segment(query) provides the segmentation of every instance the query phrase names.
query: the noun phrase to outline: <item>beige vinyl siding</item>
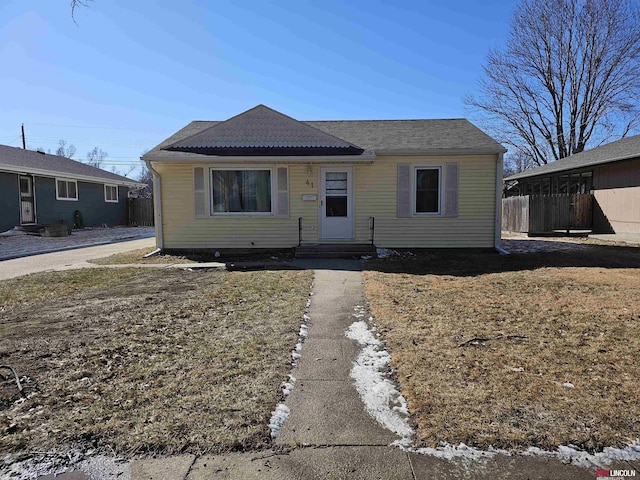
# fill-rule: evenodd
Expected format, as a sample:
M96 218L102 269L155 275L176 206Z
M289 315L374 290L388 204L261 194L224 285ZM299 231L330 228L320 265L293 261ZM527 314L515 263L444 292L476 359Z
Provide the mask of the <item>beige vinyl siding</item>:
M283 248L296 246L298 242L298 217L310 217L317 214L315 202L302 202L302 193L318 193L306 184L307 166L289 166L290 210L290 218L277 218L273 216L221 216L195 217L193 177L193 166L161 164L156 167L162 178L162 199L164 248L175 249L234 248ZM317 230L309 230L307 237L312 239ZM205 175L210 175L209 166L205 166ZM210 202L210 192L207 192L207 203ZM272 175L277 174L274 168ZM314 178L313 185L317 188Z
M356 212L356 242L365 243L370 240L369 217L375 217L374 242L379 247L399 248L406 247L439 248L462 247L493 247L494 241L496 162L496 155L482 156L392 156L379 156L371 166L363 165L356 166L355 178ZM446 175L446 163L458 163L459 182L458 187L459 210L457 217L431 216L414 216L406 218L397 218L397 164L409 164L413 166L442 166L442 176ZM446 177L441 182L444 189Z
M354 164L354 238L341 243L371 243L371 218L375 217L375 244L380 247L415 247L430 248L453 247L493 247L494 230L496 155L477 156L422 157L414 156L378 156L372 164ZM293 247L298 244L298 219L302 217L302 241L306 244L319 243L319 177L320 165L289 165L289 194L290 218L277 218L273 216L211 216L195 219L193 165L158 164L156 168L162 176L162 196L164 248L176 249L247 248L280 248ZM457 163L459 179L459 213L457 217L432 216L414 216L407 218L397 218L397 165L399 164L444 166L448 163ZM302 201L305 194L316 195L316 201ZM210 166L205 166L205 175L210 175ZM212 192L207 191L207 203ZM442 178L443 189L447 178Z
M640 233L640 186L636 187L616 188L594 191L594 197L602 217L601 222L605 224L600 226L604 231L612 231L616 233Z

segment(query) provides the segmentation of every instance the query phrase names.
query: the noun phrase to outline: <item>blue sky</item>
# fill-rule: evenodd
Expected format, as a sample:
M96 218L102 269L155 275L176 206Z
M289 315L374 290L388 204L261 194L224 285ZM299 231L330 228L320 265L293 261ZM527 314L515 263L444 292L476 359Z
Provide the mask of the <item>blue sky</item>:
M143 0L129 1L97 0L76 12L77 26L70 17L69 1L35 0L4 0L0 2L0 99L0 143L21 147L20 126L24 122L28 148L56 149L60 137L77 147L76 160L85 160L87 152L96 146L109 153L107 168L114 166L123 173L139 163L138 156L192 120L225 119L261 103L301 120L342 119L449 118L467 116L462 97L475 93L483 62L490 49L503 46L516 0L457 1L447 0L404 1L241 1Z

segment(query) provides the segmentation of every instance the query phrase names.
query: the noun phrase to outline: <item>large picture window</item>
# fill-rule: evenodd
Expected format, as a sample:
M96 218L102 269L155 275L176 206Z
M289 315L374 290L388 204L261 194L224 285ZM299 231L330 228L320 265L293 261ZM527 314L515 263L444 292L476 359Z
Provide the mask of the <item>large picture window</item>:
M271 169L251 170L232 170L212 169L213 214L228 213L272 213L272 208Z
M440 185L441 169L438 167L425 168L427 167L417 167L415 170L415 204L414 206L416 214L436 214L440 213Z
M59 200L66 200L77 201L78 199L77 182L74 180L56 179L56 198Z

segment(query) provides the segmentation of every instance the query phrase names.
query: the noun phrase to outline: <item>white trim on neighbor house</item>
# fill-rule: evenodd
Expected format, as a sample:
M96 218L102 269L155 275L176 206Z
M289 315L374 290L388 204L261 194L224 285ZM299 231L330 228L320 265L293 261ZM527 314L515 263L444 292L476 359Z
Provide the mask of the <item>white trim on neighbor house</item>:
M56 196L56 200L67 201L78 201L79 194L78 189L78 183L76 179L60 178L56 177L55 180ZM59 182L65 182L66 184L67 196L61 196L59 190ZM68 189L69 184L74 184L75 190L75 197L68 196L69 187Z
M104 198L105 202L110 203L117 203L119 202L118 193L118 186L114 184L106 184L105 182L104 187ZM115 189L115 199L109 199L109 197L108 193L109 189Z
M277 166L259 166L217 165L206 167L207 175L205 175L205 195L208 196L208 201L204 203L209 207L208 217L275 217L277 197L278 192L276 182ZM271 199L269 212L215 212L213 202L214 201L212 176L214 171L270 171L270 193Z
M133 181L128 182L111 179L82 175L71 174L66 172L54 171L42 169L29 168L13 165L4 164L0 163L0 171L3 171L11 173L17 173L23 175L28 175L52 178L63 178L61 175L65 178L73 178L74 180L87 182L104 184L106 182L113 184L135 188L143 188L147 185L142 183Z
M434 165L412 164L412 174L410 179L411 183L410 190L411 188L411 215L417 217L432 217L443 216L443 206L444 192L442 187L443 185L443 165ZM438 210L435 212L418 212L416 208L417 196L417 174L418 170L438 170Z

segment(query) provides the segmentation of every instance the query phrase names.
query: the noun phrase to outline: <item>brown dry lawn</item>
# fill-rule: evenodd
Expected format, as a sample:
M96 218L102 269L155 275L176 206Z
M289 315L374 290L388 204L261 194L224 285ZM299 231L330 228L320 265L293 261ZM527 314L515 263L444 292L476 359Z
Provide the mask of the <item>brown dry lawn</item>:
M281 400L281 385L290 369L290 351L295 343L313 275L307 271L277 271L243 272L118 269L91 269L33 275L0 283L0 364L12 364L24 380L29 399L20 404L14 382L0 379L0 452L29 452L63 448L96 448L103 452L128 456L138 453L199 453L263 447L269 443L268 420L275 405Z
M140 264L173 264L194 263L197 261L184 256L169 255L167 254L155 255L144 259L144 255L145 255L153 251L153 249L146 248L142 248L95 259L90 260L91 263L102 265L117 265Z
M367 294L379 328L387 342L398 379L418 427L418 443L433 446L442 442L522 450L530 446L553 449L562 444L572 444L591 451L635 441L640 432L640 248L590 246L572 252L501 255L490 253L462 253L440 252L370 262L364 275ZM464 343L476 337L490 340Z

